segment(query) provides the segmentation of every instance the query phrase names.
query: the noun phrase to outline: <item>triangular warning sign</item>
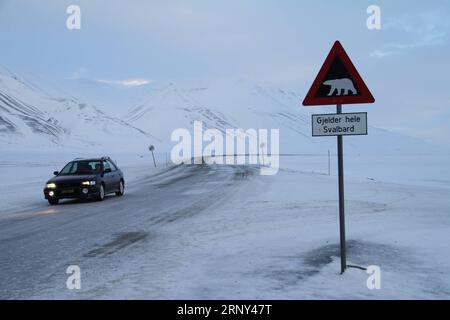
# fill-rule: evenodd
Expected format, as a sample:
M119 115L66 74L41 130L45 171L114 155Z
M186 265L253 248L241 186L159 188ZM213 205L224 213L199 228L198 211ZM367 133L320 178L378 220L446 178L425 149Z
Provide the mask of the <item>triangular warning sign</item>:
M375 100L342 46L339 41L336 41L318 74L303 102L303 106L323 105L354 104L373 103Z

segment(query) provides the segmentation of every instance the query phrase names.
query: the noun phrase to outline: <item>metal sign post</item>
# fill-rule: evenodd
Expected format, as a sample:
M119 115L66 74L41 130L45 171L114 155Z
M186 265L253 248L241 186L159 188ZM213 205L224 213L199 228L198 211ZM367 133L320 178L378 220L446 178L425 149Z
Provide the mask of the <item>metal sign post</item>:
M347 113L342 113L342 105L337 103L336 114L312 114L312 137L337 136L338 175L339 205L340 244L341 260L341 273L343 273L347 267L346 260L345 218L344 176L343 153L343 136L348 135L367 135L368 130L367 123L367 112ZM328 159L329 173L330 175L330 159ZM328 153L330 157L329 150Z
M330 150L328 150L328 176L331 176L331 159L330 159L331 157Z
M338 134L337 139L338 163L338 169L339 191L339 213L340 235L340 241L341 263L341 273L344 273L347 266L346 259L346 249L345 226L345 208L344 185L344 177L343 154L343 136ZM337 108L337 114L342 114L342 105L338 103Z

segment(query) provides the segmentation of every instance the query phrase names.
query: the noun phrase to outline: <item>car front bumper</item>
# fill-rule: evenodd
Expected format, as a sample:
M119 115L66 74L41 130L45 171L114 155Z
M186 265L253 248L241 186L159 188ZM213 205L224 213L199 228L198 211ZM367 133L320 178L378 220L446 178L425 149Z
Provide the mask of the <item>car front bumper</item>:
M43 190L45 199L53 199L76 198L93 198L99 195L100 188L96 186L74 186L76 187L52 188L53 189L46 188Z

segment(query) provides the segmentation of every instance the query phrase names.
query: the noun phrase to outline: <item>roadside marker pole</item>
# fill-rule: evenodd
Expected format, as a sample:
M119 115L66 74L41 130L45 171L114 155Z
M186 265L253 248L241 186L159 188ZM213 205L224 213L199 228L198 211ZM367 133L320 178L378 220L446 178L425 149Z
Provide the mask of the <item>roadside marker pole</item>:
M154 153L152 150L152 156L154 164L155 168L156 167L156 163Z
M341 266L341 273L344 273L347 266L346 261L346 248L345 225L345 207L344 184L344 176L343 153L343 136L338 134L337 139L338 163L339 197L339 212L340 234L340 244ZM342 105L338 103L337 108L337 114L342 114Z

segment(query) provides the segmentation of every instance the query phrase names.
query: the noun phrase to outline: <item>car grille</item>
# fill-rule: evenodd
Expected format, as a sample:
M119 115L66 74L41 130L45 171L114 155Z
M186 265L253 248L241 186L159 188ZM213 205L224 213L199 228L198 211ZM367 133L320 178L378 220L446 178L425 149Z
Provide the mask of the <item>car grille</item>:
M60 197L72 197L81 195L81 188L78 184L76 187L70 186L58 187L56 191L56 195Z
M57 196L63 196L70 197L77 196L81 194L81 183L70 182L67 182L63 183L58 183L56 192Z
M81 183L76 183L70 182L68 183L57 183L57 188L62 189L70 188L74 188L81 187Z

